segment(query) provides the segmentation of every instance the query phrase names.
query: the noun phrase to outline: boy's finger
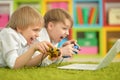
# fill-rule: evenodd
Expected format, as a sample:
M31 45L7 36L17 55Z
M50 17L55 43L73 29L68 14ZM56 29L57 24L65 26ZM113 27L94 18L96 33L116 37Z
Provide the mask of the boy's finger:
M72 44L76 44L78 42L75 40L70 40L71 45Z
M55 48L54 47L51 43L47 42L46 41L47 45L51 48Z

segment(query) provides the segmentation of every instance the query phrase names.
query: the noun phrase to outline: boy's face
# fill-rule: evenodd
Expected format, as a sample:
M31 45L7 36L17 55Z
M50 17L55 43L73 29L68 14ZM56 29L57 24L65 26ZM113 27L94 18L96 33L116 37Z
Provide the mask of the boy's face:
M22 30L24 29L20 30L22 29L19 29L19 32L23 35L26 40L28 45L32 44L35 39L39 36L39 31L40 31L42 27L38 26L32 26L28 27L29 28Z
M48 24L48 28L47 29L51 40L52 40L56 43L60 42L61 40L69 35L69 29L71 28L71 24L69 20L67 18L65 21L65 24L61 22L59 22L55 23L55 24L51 22Z

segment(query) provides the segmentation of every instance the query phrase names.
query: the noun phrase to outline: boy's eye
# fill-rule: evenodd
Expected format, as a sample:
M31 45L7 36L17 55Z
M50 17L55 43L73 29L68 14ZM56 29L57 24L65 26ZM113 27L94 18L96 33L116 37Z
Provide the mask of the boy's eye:
M38 29L33 29L33 31L37 32L41 31Z
M36 31L38 31L38 29L33 30Z
M62 28L65 30L67 30L67 28Z

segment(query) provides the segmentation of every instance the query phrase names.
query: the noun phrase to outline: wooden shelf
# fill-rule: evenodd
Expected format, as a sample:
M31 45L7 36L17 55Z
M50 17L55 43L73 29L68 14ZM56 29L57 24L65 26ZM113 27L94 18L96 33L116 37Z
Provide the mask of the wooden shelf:
M9 1L3 0L5 1L0 1L0 29L3 29L7 24L11 15L13 11L13 1Z
M73 11L74 25L76 27L80 27L78 28L83 27L94 27L95 26L102 27L102 0L88 0L90 1L86 0L74 0L73 3Z
M120 0L104 0L107 2L120 2Z
M114 44L119 38L120 40L120 35L119 37L120 33L120 27L116 27L116 29L113 25L113 27L109 27L107 26L103 28L103 42L104 46L103 47L103 52L104 50L103 54L106 55L106 54ZM117 57L120 57L120 54L118 54Z
M44 0L42 3L42 8L43 6L42 12L43 16L46 12L46 11L52 8L61 8L67 10L71 15L72 17L72 1L70 0ZM62 4L59 4L60 3ZM59 6L58 7L58 5L59 5Z
M109 16L110 12L111 9L114 8L119 8L120 10L120 0L103 0L103 22L104 26L110 27L114 26L118 26L119 28L120 25L117 24L120 24L120 23L116 24L113 24L113 25L108 22L112 19L109 20L109 19L111 16ZM114 14L113 14L114 16L116 15ZM118 15L117 13L116 17ZM111 14L112 14L112 13L111 12ZM113 18L114 17L112 17L112 18Z
M41 4L41 0L14 0L14 9L15 11L18 7L22 6L27 5L31 6L35 8L36 8L40 13L42 8Z
M91 49L89 48L90 49L90 51L89 50L86 50L86 51L84 50L85 52L87 52L87 53L85 53L82 51L80 53L82 54L82 52L83 52L83 54L89 54L89 55L93 55L94 54L94 55L102 55L102 44L101 44L101 41L102 41L102 36L101 36L102 31L101 28L75 28L73 29L73 37L74 39L78 40L77 42L78 42L78 44L82 47L86 49L86 47L91 47ZM83 41L79 44L79 40L78 39L80 39L80 41ZM92 48L94 48L94 50L92 54ZM97 48L97 53L95 49ZM87 51L89 51L88 53ZM97 44L96 44L97 43ZM90 51L91 51L91 52ZM94 53L95 52L95 53Z

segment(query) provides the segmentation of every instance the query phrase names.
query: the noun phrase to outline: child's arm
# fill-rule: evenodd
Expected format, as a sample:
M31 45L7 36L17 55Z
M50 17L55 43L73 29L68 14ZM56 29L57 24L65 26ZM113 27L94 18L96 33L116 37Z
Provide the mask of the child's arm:
M35 66L39 64L42 58L45 58L41 56L45 55L46 58L47 54L47 49L48 51L49 47L53 47L52 44L51 44L47 42L43 41L44 42L39 42L32 45L31 46L28 50L29 51L27 51L17 58L15 63L14 68L20 68L24 66ZM41 52L43 53L41 54L40 54L33 58L32 57L36 50L40 51Z

